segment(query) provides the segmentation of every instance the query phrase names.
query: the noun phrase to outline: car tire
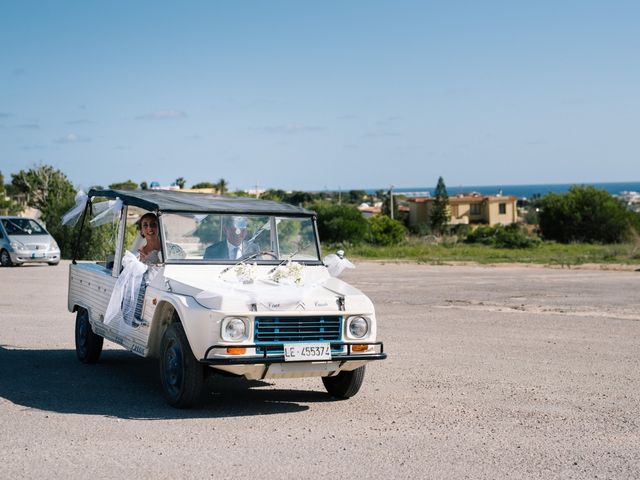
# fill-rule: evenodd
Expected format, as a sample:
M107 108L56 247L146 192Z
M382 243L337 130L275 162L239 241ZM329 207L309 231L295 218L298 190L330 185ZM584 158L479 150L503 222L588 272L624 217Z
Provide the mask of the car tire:
M77 312L75 330L75 337L76 353L79 360L84 363L92 364L98 361L101 354L104 338L93 332L89 319L88 311L80 307Z
M160 375L164 397L169 405L178 408L188 408L194 406L200 398L204 379L204 366L197 361L191 349L181 323L175 322L168 327L164 334L161 342L160 357Z
M365 373L365 366L362 366L352 371L342 371L335 376L331 377L322 377L322 381L328 393L332 396L339 399L346 399L352 397L357 393L363 384Z
M56 266L60 263L58 262L48 262L48 265L51 266Z
M8 251L4 249L0 251L0 264L4 267L9 267L13 266L13 261L12 263L11 257Z

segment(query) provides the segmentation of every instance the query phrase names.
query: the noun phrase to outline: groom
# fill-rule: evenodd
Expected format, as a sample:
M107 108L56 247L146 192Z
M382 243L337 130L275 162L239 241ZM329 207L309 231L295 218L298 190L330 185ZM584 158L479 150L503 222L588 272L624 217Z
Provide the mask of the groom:
M258 246L252 243L244 242L247 232L247 221L246 217L228 217L223 220L223 231L226 237L225 239L208 247L205 251L203 257L205 260L218 259L223 259L238 260L251 255L259 251Z

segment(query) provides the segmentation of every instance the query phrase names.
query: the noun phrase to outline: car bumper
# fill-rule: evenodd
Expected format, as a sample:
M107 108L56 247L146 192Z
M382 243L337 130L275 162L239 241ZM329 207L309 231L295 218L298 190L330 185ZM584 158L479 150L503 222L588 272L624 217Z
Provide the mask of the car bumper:
M274 344L268 345L262 344L260 345L215 345L208 348L205 353L204 358L199 360L202 363L214 366L221 365L268 365L282 363L292 364L309 363L323 363L315 360L290 362L286 361L283 354L274 354L269 351L282 350L282 344ZM332 350L338 348L343 351L332 354L331 359L323 362L350 362L355 361L360 362L365 361L383 360L387 358L382 342L364 342L356 344L358 345L367 345L370 351L359 353L355 353L351 350L354 344L341 342L330 342ZM216 354L216 350L223 351L230 347L240 347L244 348L248 351L263 350L261 354L246 354L240 355Z
M271 353L264 349L265 345L246 345L247 350L255 352L257 348L264 352L258 355L254 354L232 356L220 354L209 355L209 353L219 349L225 350L228 346L217 345L210 348L201 362L215 369L224 371L234 375L243 376L249 380L315 377L323 377L336 375L341 371L351 371L363 366L372 361L385 359L386 355L383 351L382 341L369 343L370 351L359 353L353 353L350 346L342 342L330 342L332 349L341 350L332 353L331 360L286 361L284 355ZM282 344L271 346L275 349L282 349Z
M38 263L58 263L60 260L60 251L49 251L47 252L40 250L28 251L10 252L10 256L13 263L17 264L37 262Z

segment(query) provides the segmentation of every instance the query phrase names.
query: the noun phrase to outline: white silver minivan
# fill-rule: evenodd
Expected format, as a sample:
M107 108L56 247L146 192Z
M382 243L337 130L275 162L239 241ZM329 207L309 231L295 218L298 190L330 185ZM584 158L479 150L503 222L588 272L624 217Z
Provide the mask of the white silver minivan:
M55 240L43 226L36 219L14 216L0 216L0 263L4 268L29 262L46 263L50 265L57 265L60 261L60 249Z

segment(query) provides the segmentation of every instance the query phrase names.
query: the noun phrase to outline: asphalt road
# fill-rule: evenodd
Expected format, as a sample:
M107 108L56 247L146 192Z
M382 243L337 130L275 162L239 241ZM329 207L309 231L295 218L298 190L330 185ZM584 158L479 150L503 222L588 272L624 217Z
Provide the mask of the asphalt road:
M0 478L297 478L487 478L599 478L640 479L640 273L533 268L449 267L396 264L361 264L343 277L369 295L377 306L379 333L390 359L369 365L363 390L349 401L330 401L318 379L249 382L241 379L215 378L208 384L202 407L184 412L167 406L161 396L156 362L140 358L106 342L101 363L92 367L77 362L74 349L74 316L66 311L67 263L57 267L33 266L0 269Z

